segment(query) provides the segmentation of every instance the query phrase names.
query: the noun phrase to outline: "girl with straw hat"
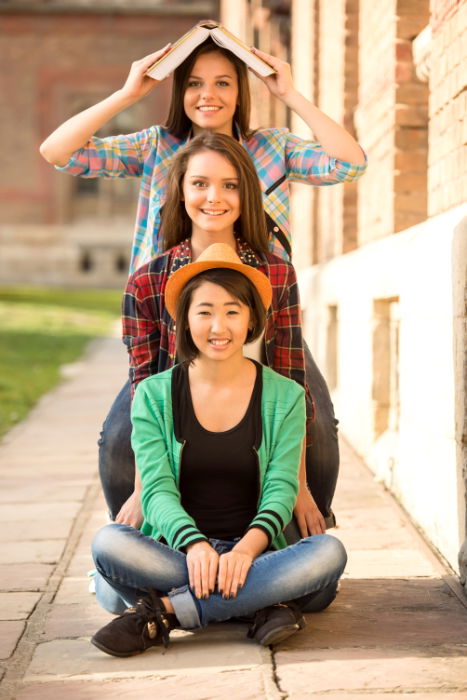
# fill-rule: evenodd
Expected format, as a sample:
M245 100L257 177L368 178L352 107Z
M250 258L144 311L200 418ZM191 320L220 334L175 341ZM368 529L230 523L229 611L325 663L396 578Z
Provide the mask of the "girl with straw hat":
M94 635L92 643L106 653L122 657L138 654L153 646L168 645L170 632L174 627L190 630L233 618L254 616L248 635L263 645L279 643L306 625L301 610L311 603L319 610L331 603L347 559L343 545L336 538L323 534L305 538L287 547L282 531L290 519L298 490L298 471L305 427L305 391L299 384L244 356L244 343L261 336L273 295L272 283L262 271L243 262L230 243L219 242L207 247L195 261L175 270L165 285L165 308L177 325L176 348L179 365L139 382L132 405L132 442L142 483L141 497L144 516L141 532L128 525L113 523L98 531L93 543L93 556L98 573L96 591L99 602L111 612L123 612ZM108 588L114 593L114 603L109 605ZM215 204L220 211L226 204L222 201Z

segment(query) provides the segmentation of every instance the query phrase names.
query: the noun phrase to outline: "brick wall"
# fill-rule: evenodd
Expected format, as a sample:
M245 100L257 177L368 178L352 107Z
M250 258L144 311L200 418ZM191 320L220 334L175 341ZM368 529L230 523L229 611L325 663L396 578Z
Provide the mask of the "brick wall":
M430 24L432 31L429 62L429 80L430 88L429 111L429 129L428 210L430 215L438 214L467 200L467 3L454 0L437 0L432 3Z
M92 104L120 87L126 76L131 62L163 46L170 39L174 39L194 24L196 18L144 15L83 14L45 15L8 14L0 16L0 73L3 107L0 113L0 126L3 138L2 154L4 165L0 172L0 203L2 224L53 224L65 219L70 211L66 204L74 181L57 173L43 160L38 151L39 144L56 126L72 114L77 104ZM135 108L138 129L165 119L168 103L169 83L159 87ZM128 204L133 215L136 204L134 197Z
M319 11L318 42L319 47L318 74L318 107L338 122L342 124L344 117L344 96L345 32L345 0L340 0L330 3L325 0L319 0ZM317 206L315 262L326 260L341 252L343 213L343 188L339 186L323 187L317 190Z

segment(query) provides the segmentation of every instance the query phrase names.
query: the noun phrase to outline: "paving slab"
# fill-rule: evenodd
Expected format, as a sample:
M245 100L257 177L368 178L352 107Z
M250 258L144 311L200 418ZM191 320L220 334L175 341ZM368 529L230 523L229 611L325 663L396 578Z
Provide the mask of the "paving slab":
M345 692L353 699L353 693L370 691L385 692L424 692L431 693L433 698L438 696L433 694L439 691L444 693L466 691L467 659L464 647L453 649L440 647L419 655L414 655L406 650L392 650L343 648L338 650L316 650L311 656L309 651L296 652L292 655L280 651L276 652L277 675L281 688L287 692L289 698L301 698L305 689L309 692L327 694L331 692Z
M141 655L123 659L105 655L89 643L89 639L66 639L56 640L38 645L25 678L26 683L73 677L81 679L94 676L118 678L139 677L157 674L163 676L177 674L183 675L205 673L211 670L217 673L226 671L248 669L261 666L263 660L262 651L255 643L245 639L245 630L243 625L240 634L235 632L234 625L224 625L221 630L215 626L196 634L180 631L171 634L171 645L165 653L161 648L153 648Z
M0 522L5 523L28 520L36 521L42 519L49 519L53 517L61 520L66 528L69 521L75 517L82 504L78 501L73 501L63 502L58 502L44 503L40 502L28 503L23 503L19 509L17 503L9 503L3 504L0 513Z
M69 700L109 700L134 698L138 700L153 700L158 697L168 700L218 700L230 695L237 700L255 700L266 697L266 690L263 676L255 670L241 670L225 671L214 674L202 672L194 674L165 677L154 675L147 678L138 678L127 680L101 679L92 681L72 680L49 683L29 684L17 695L17 700L49 700L56 697L65 697Z
M68 517L54 517L29 520L24 521L20 520L13 523L9 523L8 527L0 528L0 543L26 541L49 540L67 537L75 516L71 515ZM21 507L24 504L16 504Z
M0 562L13 564L28 563L56 564L60 559L66 541L64 536L69 533L62 532L63 539L44 540L34 541L12 542L0 543Z
M17 564L0 564L0 591L35 591L44 590L51 574L54 568L53 564L35 564L29 562Z
M23 504L27 502L40 503L55 501L82 501L86 492L88 485L88 479L76 480L70 480L67 475L59 482L45 483L43 478L37 479L28 485L18 484L18 478L13 479L0 478L0 503L10 503Z
M13 652L25 628L25 621L0 621L0 659L8 659Z
M0 620L23 620L28 618L41 596L41 593L19 592L0 592Z

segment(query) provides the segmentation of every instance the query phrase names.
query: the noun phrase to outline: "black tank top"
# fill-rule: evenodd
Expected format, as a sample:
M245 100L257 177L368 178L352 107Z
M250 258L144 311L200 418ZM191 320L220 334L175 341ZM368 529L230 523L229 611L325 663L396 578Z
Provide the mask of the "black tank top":
M246 413L239 423L231 429L223 432L211 432L202 427L195 415L189 385L187 367L181 366L177 390L181 391L178 404L180 408L180 428L185 444L182 454L180 474L180 489L182 505L195 521L199 530L207 537L228 540L242 537L256 513L259 494L259 479L257 458L253 448L256 436L255 427L261 412L261 369L257 366L255 383Z

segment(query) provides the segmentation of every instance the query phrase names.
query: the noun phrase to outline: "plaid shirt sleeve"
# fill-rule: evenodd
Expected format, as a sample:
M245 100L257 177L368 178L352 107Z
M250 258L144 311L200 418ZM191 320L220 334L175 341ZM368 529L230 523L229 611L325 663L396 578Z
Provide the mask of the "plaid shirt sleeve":
M129 278L125 288L122 306L122 318L123 340L128 350L130 361L130 369L131 395L133 396L137 385L143 379L157 372L158 356L160 349L161 327L159 308L160 304L159 294L154 291L160 285L154 284L154 273L149 276L146 265Z
M367 158L365 153L365 163L361 165L351 163L329 156L317 142L304 140L294 135L288 133L285 148L285 158L287 173L290 180L303 182L315 185L331 185L343 182L350 182L358 179L365 171L367 167Z
M62 167L55 166L57 170L73 175L91 178L96 177L121 178L134 176L138 177L142 175L145 158L150 147L157 143L158 133L156 127L132 134L115 136L103 138L91 137L87 144L73 153L68 163Z
M304 352L303 346L302 323L298 284L295 271L292 265L288 263L270 255L268 275L273 288L272 321L266 335L266 344L273 342L274 351L270 365L275 371L295 381L305 388L308 420L314 420L314 407L311 393L306 381ZM270 262L272 257L275 262Z

